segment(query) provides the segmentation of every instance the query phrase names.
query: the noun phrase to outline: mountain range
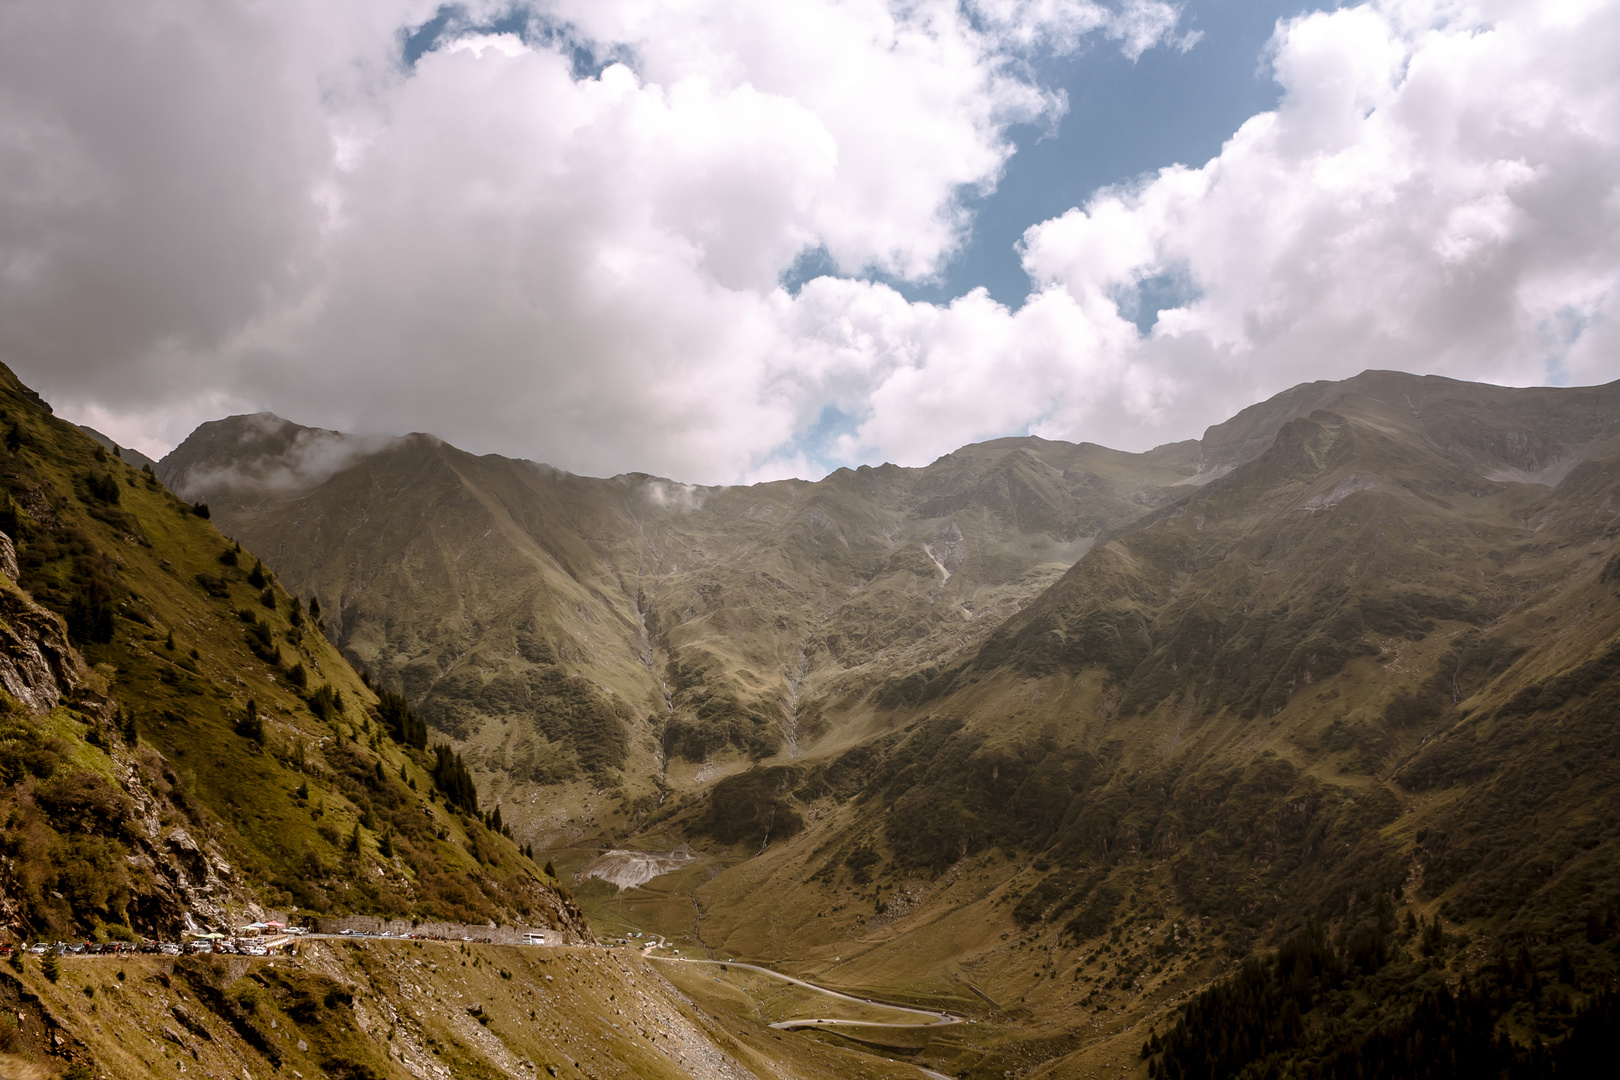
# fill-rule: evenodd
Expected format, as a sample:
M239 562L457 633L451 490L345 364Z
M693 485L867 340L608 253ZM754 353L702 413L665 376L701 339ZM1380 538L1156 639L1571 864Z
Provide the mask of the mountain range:
M1083 1076L1100 1067L1189 1076L1406 1074L1432 1054L1443 1068L1571 1070L1616 975L1620 898L1615 671L1620 670L1620 387L1511 389L1374 370L1345 381L1303 384L1186 441L1135 454L1029 437L973 444L921 468L843 468L820 480L704 488L641 474L586 479L523 460L468 454L426 434L381 439L310 429L265 413L205 424L156 466L163 483L262 559L293 594L318 599L327 637L372 685L399 696L459 753L518 841L556 859L598 929L640 929L888 997L974 1012L984 1023L881 1044L957 1076ZM625 891L588 875L604 850L658 853L685 843L695 855Z

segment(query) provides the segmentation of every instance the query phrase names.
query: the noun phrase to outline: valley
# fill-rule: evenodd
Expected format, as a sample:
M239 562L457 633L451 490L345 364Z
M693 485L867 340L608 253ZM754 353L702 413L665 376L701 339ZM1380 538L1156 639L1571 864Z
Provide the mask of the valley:
M586 1075L1000 1077L1347 1075L1442 1045L1449 1065L1576 1074L1620 963L1620 745L1612 723L1620 647L1620 387L1516 390L1372 371L1342 383L1308 384L1245 411L1196 440L1136 455L1027 438L969 446L922 469L846 469L821 481L703 489L646 476L582 479L522 461L467 455L427 435L367 440L254 415L207 425L150 472L119 460L12 381L6 390L7 573L5 914L14 935L116 941L286 917L542 929L562 946L312 939L299 957L129 957L149 1001L200 1002L234 1033L122 1040L146 1013L101 1014L102 982L67 997L34 958L7 979L41 1018L14 1046L121 1075L164 1075L229 1049L250 1074L293 1053L259 1023L392 1034L312 1051L311 1068L336 1076L510 1075L565 1065ZM550 964L591 981L592 994L540 1001ZM337 986L302 1015L294 976Z

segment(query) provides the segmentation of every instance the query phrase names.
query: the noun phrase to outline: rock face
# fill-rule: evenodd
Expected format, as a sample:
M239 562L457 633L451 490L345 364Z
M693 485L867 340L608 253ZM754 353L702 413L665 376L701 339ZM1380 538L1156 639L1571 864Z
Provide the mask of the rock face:
M33 714L41 714L55 707L66 694L72 694L83 682L83 662L69 644L61 617L39 606L30 596L15 585L16 556L7 537L0 546L0 571L9 555L10 568L0 586L0 686Z

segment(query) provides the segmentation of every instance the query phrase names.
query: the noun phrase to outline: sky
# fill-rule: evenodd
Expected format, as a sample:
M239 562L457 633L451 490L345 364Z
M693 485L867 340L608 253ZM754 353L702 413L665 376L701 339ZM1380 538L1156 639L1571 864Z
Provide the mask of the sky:
M67 416L158 457L206 419L266 409L305 424L366 433L432 432L468 450L529 458L592 476L638 470L704 484L819 475L845 464L921 465L970 441L1024 433L1138 450L1187 437L1292 384L1387 367L1513 385L1584 385L1620 379L1620 5L1579 0L1401 0L1321 6L1275 0L504 0L444 6L430 0L134 0L124 4L13 0L0 7L0 358Z

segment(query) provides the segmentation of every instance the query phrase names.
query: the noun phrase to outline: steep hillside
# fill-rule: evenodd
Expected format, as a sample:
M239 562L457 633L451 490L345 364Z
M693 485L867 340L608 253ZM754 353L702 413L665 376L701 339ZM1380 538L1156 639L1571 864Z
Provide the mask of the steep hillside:
M539 868L457 794L454 773L417 740L393 738L375 696L320 633L320 621L245 549L221 537L204 506L188 504L51 413L38 397L0 368L0 480L4 493L0 525L0 686L0 799L5 800L0 916L13 936L174 934L185 927L229 927L269 909L548 923L587 936L576 910Z

